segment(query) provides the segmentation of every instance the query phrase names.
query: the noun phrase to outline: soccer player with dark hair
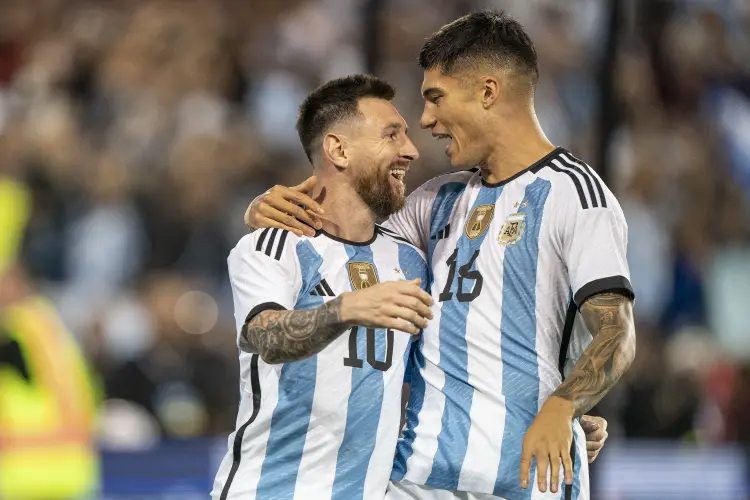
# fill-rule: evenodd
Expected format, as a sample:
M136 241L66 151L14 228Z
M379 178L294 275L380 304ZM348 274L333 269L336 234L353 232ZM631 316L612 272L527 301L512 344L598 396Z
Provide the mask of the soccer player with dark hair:
M536 118L533 93L539 77L535 47L519 22L502 13L486 11L467 15L441 28L426 41L418 59L424 73L422 92L425 102L420 124L438 139L448 139L446 153L456 171L432 179L410 194L403 209L391 216L384 225L424 251L431 269L434 317L414 350L411 390L387 499L471 499L500 498L508 500L589 499L586 441L580 419L615 385L635 357L633 295L626 258L627 226L617 199L589 166L547 139ZM279 196L267 195L252 203L247 216L250 226L258 226L258 215L277 204ZM294 220L271 217L275 224L299 224ZM302 198L303 205L313 208L312 200ZM310 211L312 224L319 222Z
M408 137L406 123L391 103L395 89L372 76L358 75L329 82L312 93L302 105L298 125L299 136L319 179L317 190L328 219L314 237L297 236L285 230L268 229L243 237L227 259L233 294L241 370L241 399L236 431L229 437L228 450L217 474L212 496L221 499L328 499L383 498L388 484L399 431L402 388L412 340L428 323L432 299L420 286L427 287L427 268L422 252L374 223L403 207L405 195L404 176L418 152Z

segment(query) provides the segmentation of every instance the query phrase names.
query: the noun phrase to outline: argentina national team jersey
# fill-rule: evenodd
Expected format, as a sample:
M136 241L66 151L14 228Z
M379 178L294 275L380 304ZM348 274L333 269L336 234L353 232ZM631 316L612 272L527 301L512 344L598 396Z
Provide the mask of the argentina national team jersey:
M399 440L392 478L440 489L492 494L509 500L570 498L588 500L588 475L585 436L578 421L574 419L574 485L557 493L540 493L535 480L527 491L518 486L523 436L546 398L555 390L592 339L577 311L584 299L602 291L614 291L633 297L626 258L627 228L619 204L594 171L560 147L534 165L504 182L494 185L483 182L479 169L450 173L429 181L409 196L405 208L384 224L425 251L432 271L433 319L422 335L415 353L405 427Z
M227 453L219 468L212 493L214 499L273 500L303 499L382 500L388 483L400 426L402 387L412 336L400 331L353 327L316 355L304 360L274 365L266 363L255 354L240 351L241 398L236 431L229 436ZM244 237L231 252L228 261L238 333L248 318L268 309L313 309L343 293L374 285L380 282L420 278L427 286L427 268L422 252L377 226L373 239L361 244L346 242L321 232L315 238L299 237L278 229L265 229Z

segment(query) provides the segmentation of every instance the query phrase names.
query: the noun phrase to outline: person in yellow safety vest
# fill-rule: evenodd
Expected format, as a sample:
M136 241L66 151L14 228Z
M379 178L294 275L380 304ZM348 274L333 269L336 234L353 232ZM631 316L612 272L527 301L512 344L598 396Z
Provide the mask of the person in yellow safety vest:
M95 436L96 390L86 364L75 340L65 327L53 306L35 291L31 281L17 259L18 253L30 211L30 196L24 186L11 180L0 177L0 499L24 500L29 499L49 500L82 498L96 493L99 481L99 462L94 440Z

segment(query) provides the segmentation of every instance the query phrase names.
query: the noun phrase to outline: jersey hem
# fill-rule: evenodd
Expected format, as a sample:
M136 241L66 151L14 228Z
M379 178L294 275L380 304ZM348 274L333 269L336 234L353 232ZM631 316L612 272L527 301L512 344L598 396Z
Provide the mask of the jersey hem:
M596 294L607 292L618 293L634 301L635 295L632 286L628 278L623 276L618 275L599 279L590 282L580 288L574 297L575 302L580 309L584 301Z

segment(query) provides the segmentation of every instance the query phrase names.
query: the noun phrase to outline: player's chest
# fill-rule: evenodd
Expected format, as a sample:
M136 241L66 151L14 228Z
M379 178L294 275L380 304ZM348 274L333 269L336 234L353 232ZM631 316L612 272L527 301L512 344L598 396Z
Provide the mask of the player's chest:
M492 188L470 184L451 205L439 206L434 210L430 225L428 257L434 280L433 293L440 302L455 300L462 302L470 302L478 298L486 288L488 278L495 284L501 284L504 275L528 265L536 259L540 246L548 245L551 237L544 217L548 207L549 182L532 179L528 182L515 182L504 186Z

